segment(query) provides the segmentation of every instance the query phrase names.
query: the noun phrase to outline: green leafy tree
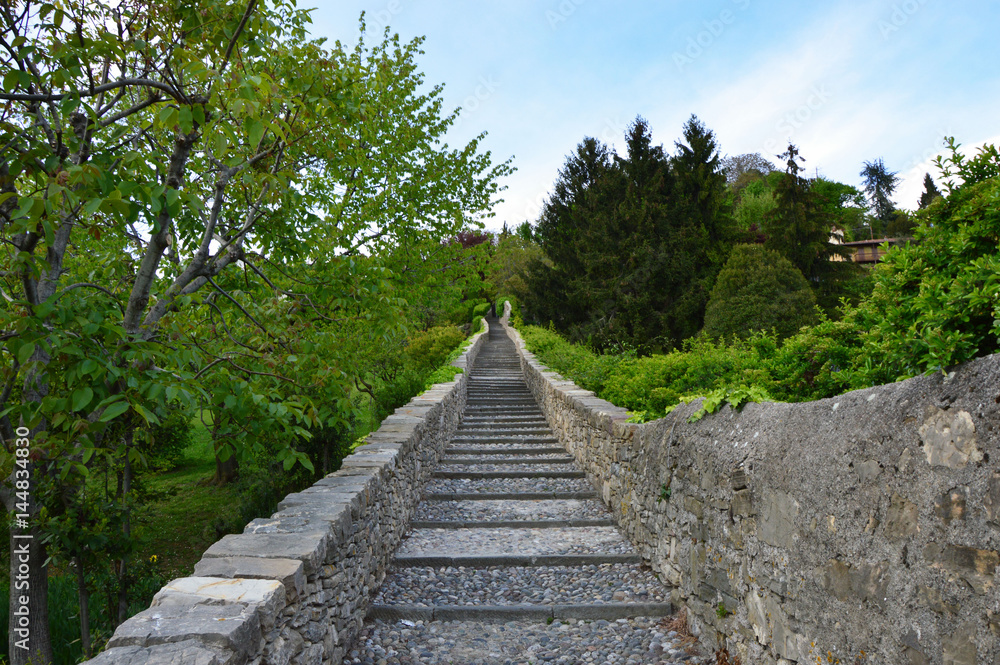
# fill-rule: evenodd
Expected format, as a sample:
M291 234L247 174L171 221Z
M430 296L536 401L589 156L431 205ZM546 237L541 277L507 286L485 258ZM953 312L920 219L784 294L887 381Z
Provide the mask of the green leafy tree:
M859 376L869 385L893 381L931 370L938 370L1000 350L1000 310L996 307L1000 293L1000 254L997 243L1000 232L1000 174L983 178L983 164L965 162L954 145L950 146L951 154L943 160L942 176L951 179L948 195L919 213L915 244L893 248L875 270L873 295L860 306L856 315L859 329L864 331L864 346L857 359ZM980 155L995 155L994 146L986 146Z
M105 463L121 470L111 531L130 541L136 476L144 463L137 439L173 411L205 404L225 415L216 436L236 452L253 445L257 429L308 438L310 429L342 422L351 363L337 352L338 321L364 318L376 343L398 329L409 304L401 291L429 274L453 270L443 241L485 217L508 167L479 152L479 139L456 151L441 146L440 139L456 117L442 113L440 86L427 90L414 62L420 41L404 44L388 36L379 46L329 47L306 38L307 13L286 0L271 3L116 3L96 1L66 5L27 2L0 6L0 62L4 108L0 120L0 273L5 304L0 311L0 422L10 475L0 491L8 512L30 514L29 527L10 531L35 537L29 565L33 625L27 649L10 648L12 663L52 661L47 621L47 542L85 564L82 539L56 544L57 520L87 505L82 489L94 464ZM115 565L120 577L119 621L127 611L129 552L120 547ZM286 467L311 461L287 442L276 453ZM15 433L30 430L32 457L14 459ZM16 493L22 474L31 480L27 506ZM44 504L52 530L38 517Z
M777 252L758 245L739 245L733 250L729 259L716 280L705 314L705 333L716 338L746 338L759 331L774 331L779 339L791 336L801 328L816 323L815 296L799 270Z
M748 176L754 177L765 176L776 170L776 166L759 153L749 153L732 156L727 156L720 161L720 168L730 186L738 186L740 182L746 180Z
M935 163L938 168L947 193L950 194L963 186L976 184L1000 175L1000 151L994 144L988 144L979 148L976 156L970 159L958 151L962 144L957 143L954 137L945 137L945 144L948 154L935 157Z

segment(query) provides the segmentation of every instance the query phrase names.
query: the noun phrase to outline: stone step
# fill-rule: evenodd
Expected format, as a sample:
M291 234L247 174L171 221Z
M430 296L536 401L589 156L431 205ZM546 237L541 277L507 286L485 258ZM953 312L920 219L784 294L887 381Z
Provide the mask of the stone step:
M567 527L548 529L531 529L476 528L459 530L445 529L413 529L405 537L396 554L397 560L409 556L440 557L470 557L565 555L589 554L594 555L623 554L635 554L634 547L613 527L599 527L577 528Z
M497 465L546 465L573 464L575 460L572 456L564 453L560 455L541 456L521 455L483 455L472 457L453 457L447 456L440 460L439 464L450 466L480 465L484 464Z
M557 619L595 620L616 621L620 619L664 617L672 615L675 611L670 603L638 603L614 603L598 604L578 603L470 606L466 605L437 605L430 607L415 605L389 605L373 604L369 609L368 618L389 621L481 622L546 621ZM561 649L556 655L566 655Z
M416 521L431 521L484 522L498 519L506 521L553 521L610 520L613 516L602 503L590 500L490 500L478 499L463 501L424 501L417 506L413 519L412 527L416 528Z
M508 621L500 617L486 621L435 621L424 619L409 619L406 625L395 619L383 620L372 618L362 630L357 645L344 661L344 665L358 665L398 659L393 654L406 657L410 663L452 663L484 665L506 665L534 663L577 664L605 663L650 665L715 662L715 658L691 660L681 636L675 633L670 638L661 617L640 617L617 620L604 619L588 620L556 617L554 611L552 615L530 620Z
M525 567L583 566L609 564L619 564L638 565L643 563L639 554L593 553L582 554L491 554L456 555L440 554L400 554L395 557L392 564L393 569L418 567L433 568L452 568Z
M493 455L497 454L516 455L540 455L565 454L565 449L560 446L544 444L536 446L530 446L514 443L462 444L456 445L454 441L445 450L445 455Z
M380 605L440 606L457 605L471 607L479 606L546 605L566 603L581 604L662 603L669 601L669 594L649 567L632 563L597 563L587 565L565 566L494 566L473 568L457 567L394 567L371 602Z
M410 527L416 529L457 529L480 528L532 528L536 529L557 528L573 528L603 526L616 526L612 519L546 520L497 520L475 521L423 521L415 520L411 522Z
M502 493L515 494L519 493L590 492L595 488L584 478L553 478L549 477L537 478L502 478L459 479L432 478L424 485L424 492L428 494L443 493L461 493L468 494L491 493Z
M498 444L514 444L527 447L534 446L559 446L559 441L553 436L546 436L528 435L522 436L478 435L476 436L453 436L449 442L450 445L458 447Z
M476 416L466 416L462 418L461 423L474 424L517 424L522 423L536 425L547 425L548 421L541 415L500 414L496 415Z
M508 469L498 470L494 469L449 471L434 471L431 477L439 479L467 479L472 480L495 479L533 479L556 478L586 478L585 472L574 469L564 469L542 468L540 469Z
M502 437L545 436L553 437L552 431L548 426L540 427L505 427L497 426L492 428L477 426L459 426L454 436L469 437L479 436Z
M464 501L487 500L547 500L551 499L564 500L598 500L600 495L595 491L549 491L533 492L529 491L511 492L451 492L447 491L427 492L423 495L423 499L429 501Z

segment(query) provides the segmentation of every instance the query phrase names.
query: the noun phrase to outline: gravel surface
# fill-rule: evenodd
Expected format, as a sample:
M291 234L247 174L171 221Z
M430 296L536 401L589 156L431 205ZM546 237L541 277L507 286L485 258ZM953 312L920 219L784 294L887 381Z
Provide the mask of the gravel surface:
M512 436L533 435L543 435L552 436L552 431L547 425L543 426L520 426L508 425L486 426L475 424L477 425L459 425L456 436L468 436L477 434L488 435L493 435L498 432L509 432Z
M602 665L665 665L683 662L699 665L709 662L709 658L692 656L684 649L677 634L666 630L663 620L638 618L618 621L555 621L551 624L518 622L492 624L473 622L375 622L364 627L355 648L348 655L344 665L395 665L412 664L441 665L448 663L467 665L515 665L545 663L564 665L587 663Z
M468 556L574 554L634 554L635 550L614 527L588 527L586 528L506 529L474 528L466 529L415 529L405 538L397 552L397 556Z
M586 478L492 478L490 479L431 479L425 486L425 494L438 493L502 493L559 492L591 492L595 489Z
M561 447L558 443L543 443L539 444L523 443L489 443L485 444L469 443L453 443L445 450L446 454L453 454L452 449L457 448L475 450L475 454L502 454L506 451L517 449L531 449L544 450L556 448L560 448L561 452L558 454L565 454L565 449ZM528 453L517 453L520 454L530 454ZM462 453L463 456L468 453Z
M578 603L667 602L668 592L651 570L636 564L602 564L585 566L468 568L462 567L399 569L389 575L373 600L374 604L395 604L428 606L445 605L496 605Z
M519 460L524 457L535 459L546 459L560 462L570 464L574 463L574 458L566 453L562 452L560 453L547 453L539 454L521 453L513 455L509 454L466 454L447 457L441 461L441 465L445 467L452 466L446 462L465 462L484 463L493 460Z
M543 500L529 501L507 500L483 500L479 501L424 501L418 505L413 519L423 521L458 521L592 519L611 518L610 512L599 501L563 500Z
M519 464L515 463L499 464L482 463L455 465L439 465L435 471L454 473L497 472L531 472L540 473L558 471L558 472L577 471L578 469L573 460L567 460L563 462L556 462L545 464Z

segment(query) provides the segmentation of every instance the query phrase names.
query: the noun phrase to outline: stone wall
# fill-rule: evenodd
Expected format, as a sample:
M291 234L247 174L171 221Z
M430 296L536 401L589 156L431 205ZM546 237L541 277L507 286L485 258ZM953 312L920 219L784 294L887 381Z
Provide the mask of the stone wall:
M798 663L858 665L864 663L1000 665L1000 595L997 574L1000 554L1000 354L973 361L944 376L937 374L803 404L749 404L739 413L727 407L692 424L687 421L698 404L684 405L663 419L644 424L625 423L627 413L545 369L525 348L516 330L506 328L518 347L524 372L551 425L602 494L625 533L673 591L673 601L688 607L691 625L709 647L724 646L745 664Z
M453 382L436 385L395 412L344 461L342 468L304 491L286 496L273 516L252 521L240 535L227 535L208 549L191 577L174 580L158 592L150 607L118 627L106 651L87 663L94 665L310 665L339 664L361 628L372 592L380 586L393 553L406 531L423 486L456 428L466 400L468 374L462 373ZM481 332L454 365L464 369L471 367L488 334Z

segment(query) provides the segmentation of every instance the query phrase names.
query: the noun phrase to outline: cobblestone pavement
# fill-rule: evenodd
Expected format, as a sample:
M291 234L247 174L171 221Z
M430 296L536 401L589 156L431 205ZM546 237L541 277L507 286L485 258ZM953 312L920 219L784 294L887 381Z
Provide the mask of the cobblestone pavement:
M427 484L411 530L396 553L395 565L376 594L362 635L344 663L352 665L451 664L466 665L516 665L534 663L621 665L703 664L711 660L693 650L690 638L670 629L669 592L615 528L610 514L573 461L557 442L522 378L514 347L493 321L489 338L470 373L468 401L463 420L432 480Z

